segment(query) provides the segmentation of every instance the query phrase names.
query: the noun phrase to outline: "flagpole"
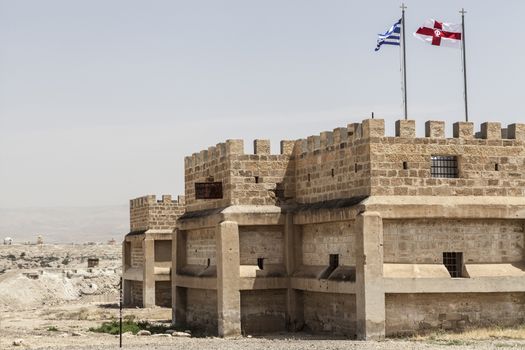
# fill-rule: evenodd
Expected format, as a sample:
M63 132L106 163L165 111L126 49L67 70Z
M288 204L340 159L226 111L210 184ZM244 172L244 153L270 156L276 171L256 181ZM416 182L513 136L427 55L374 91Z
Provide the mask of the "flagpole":
M467 80L466 65L466 61L465 40L465 29L464 14L467 12L462 8L460 12L462 17L462 46L463 62L463 66L464 90L464 94L465 116L465 121L468 122L468 113L467 92Z
M403 2L401 6L402 12L402 36L403 48L402 46L403 52L403 79L404 101L404 119L407 120L407 99L406 66L406 55L405 34L405 9L407 8Z

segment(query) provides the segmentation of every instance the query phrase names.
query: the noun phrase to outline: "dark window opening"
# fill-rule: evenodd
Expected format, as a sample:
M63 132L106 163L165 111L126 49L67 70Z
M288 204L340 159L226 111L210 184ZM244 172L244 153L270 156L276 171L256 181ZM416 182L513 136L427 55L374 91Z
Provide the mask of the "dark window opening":
M358 170L358 166L356 162L354 165L354 171L356 174Z
M338 267L339 265L339 254L330 254L329 257L329 264L331 269L334 269Z
M264 258L257 258L257 265L259 268L259 269L263 270L264 268Z
M307 177L307 181L310 182L311 178L310 174L308 174Z
M255 176L254 179L255 179L255 183L260 183L260 179L259 176Z
M461 277L462 277L462 269L463 261L462 252L443 252L443 263L449 272L450 276L454 278Z
M499 164L497 163L495 163L495 171L499 171L500 169L499 168Z
M334 177L335 176L335 172L334 169L331 169L331 176Z
M207 262L206 266L207 268L210 267L211 261L211 259L209 258L207 258Z
M458 164L456 156L431 156L431 176L437 178L458 178Z
M195 183L195 199L223 199L222 182L206 182L204 183Z
M403 169L406 170L408 169L408 163L405 161L403 161Z

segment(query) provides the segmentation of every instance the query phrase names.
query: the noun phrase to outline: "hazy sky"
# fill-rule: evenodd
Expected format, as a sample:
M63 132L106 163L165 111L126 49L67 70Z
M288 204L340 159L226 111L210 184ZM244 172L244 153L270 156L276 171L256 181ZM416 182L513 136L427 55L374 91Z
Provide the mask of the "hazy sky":
M392 134L394 121L402 116L398 47L383 47L379 53L374 52L377 33L386 31L400 16L399 1L273 0L258 1L242 0L202 1L62 0L0 0L0 207L75 206L126 204L129 198L146 194L183 193L183 157L229 138L243 138L250 152L253 138L271 138L273 152L278 152L278 140L300 138L367 118L373 110L376 116L386 118L387 134ZM467 8L467 53L471 118L477 129L482 121L500 121L504 124L525 121L524 52L521 37L525 0L499 2L458 0L426 1L407 1L407 30L409 117L418 121L418 133L422 135L424 121L430 119L447 120L447 133L451 134L452 122L463 119L461 58L459 50L431 47L412 37L411 33L428 18L452 22L460 22L459 8Z

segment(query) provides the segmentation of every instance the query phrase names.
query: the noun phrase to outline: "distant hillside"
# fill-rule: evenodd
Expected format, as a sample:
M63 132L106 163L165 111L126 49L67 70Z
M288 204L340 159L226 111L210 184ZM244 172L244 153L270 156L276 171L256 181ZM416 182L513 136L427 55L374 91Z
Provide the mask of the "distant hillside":
M96 242L104 242L113 238L119 242L129 229L129 211L126 205L121 206L79 207L28 208L12 209L0 209L0 242L3 242L3 238L9 236L16 242L29 241L34 242L39 234L43 236L45 243Z

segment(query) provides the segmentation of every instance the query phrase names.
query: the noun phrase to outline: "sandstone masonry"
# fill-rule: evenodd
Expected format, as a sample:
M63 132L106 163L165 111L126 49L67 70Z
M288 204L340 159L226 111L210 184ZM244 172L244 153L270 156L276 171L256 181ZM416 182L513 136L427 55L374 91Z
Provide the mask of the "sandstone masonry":
M254 140L254 154L245 154L243 140L229 140L185 158L185 211L173 225L171 282L173 323L182 327L191 327L222 336L303 330L362 339L381 339L387 336L437 329L452 330L491 324L509 325L524 322L525 294L525 124L512 124L502 129L500 123L487 122L475 133L473 123L459 122L452 126L453 138L445 138L445 123L440 121L425 122L425 137L417 137L415 120L396 121L395 137L385 136L384 120L369 119L299 140L281 141L280 154L271 154L269 140ZM142 209L136 208L136 228L148 221ZM131 256L138 255L139 247L130 245Z

